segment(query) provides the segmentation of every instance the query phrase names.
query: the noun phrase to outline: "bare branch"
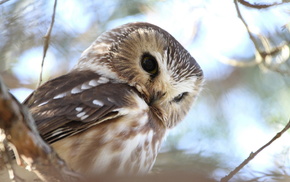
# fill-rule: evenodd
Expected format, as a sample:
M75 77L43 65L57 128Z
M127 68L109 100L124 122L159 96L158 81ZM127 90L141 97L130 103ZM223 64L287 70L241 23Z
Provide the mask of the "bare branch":
M0 3L0 5L5 3L9 1L10 0L1 0Z
M246 159L237 167L226 176L221 179L220 182L227 182L237 173L247 164L258 154L264 149L273 143L274 141L282 136L282 134L290 128L290 120L289 120L286 126L271 139L270 141L260 148L255 152L254 153L252 152L247 159Z
M239 0L234 0L234 2L238 16L241 20L245 26L247 30L248 34L254 45L257 51L260 53L260 51L258 43L257 43L255 38L251 32L248 25L244 19L240 11L239 6L237 1Z
M6 88L0 78L0 126L1 136L0 134L1 141L7 142L12 148L15 154L17 163L24 166L37 174L39 178L45 181L72 181L79 180L80 176L72 171L68 168L63 160L61 160L51 147L43 141L38 132L35 126L34 121L31 115L24 106L23 106L8 92ZM0 142L5 149L6 150L2 152L8 151L6 143Z
M44 39L43 56L41 65L41 69L40 74L38 88L41 85L42 79L43 68L44 64L44 60L46 56L47 51L49 46L51 34L55 19L55 15L57 3L57 0L55 0L54 5L52 17L50 26L45 36L44 35Z
M263 37L262 35L258 34L256 39L242 15L239 7L239 3L249 7L250 6L256 7L258 9L264 8L276 5L278 5L281 3L274 3L270 5L252 5L249 3L243 0L234 0L235 7L237 12L238 16L244 25L247 31L250 38L254 45L257 52L256 51L255 57L255 61L253 61L248 64L241 63L237 63L237 61L233 60L222 60L223 62L228 63L232 65L243 66L249 66L257 64L266 68L284 75L290 75L290 74L289 70L283 70L276 65L271 65L269 60L274 56L285 50L285 48L289 49L288 46L289 42L287 41L286 41L281 45L274 48L272 47L271 46L267 38ZM284 56L283 60L281 61L280 59L280 63L285 62L289 57L289 52L287 57ZM262 45L265 50L261 50L259 46L258 40L260 40L262 44Z
M274 6L283 4L284 3L280 3L264 4L258 4L256 3L252 4L244 0L238 0L239 3L247 7L258 9L263 9L268 8Z
M244 60L244 62L239 61L239 58L230 58L223 56L221 56L217 57L220 62L230 65L237 67L251 67L257 65L258 65L263 61L261 57L258 56L261 54L257 53L255 54L259 54L255 56L255 59L251 58L247 60Z
M288 46L286 42L285 44L284 44L273 49L269 51L261 51L260 53L263 58L265 58L267 56L272 56L279 53L280 52L281 52L284 47Z

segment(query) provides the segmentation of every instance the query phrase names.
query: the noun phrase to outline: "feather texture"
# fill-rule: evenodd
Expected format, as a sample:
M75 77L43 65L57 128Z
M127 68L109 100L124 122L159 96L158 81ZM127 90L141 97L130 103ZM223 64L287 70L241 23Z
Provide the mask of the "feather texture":
M116 174L143 174L149 172L153 165L166 132L180 122L186 114L200 91L203 81L203 73L200 67L193 57L182 46L177 40L164 30L154 25L147 23L130 23L104 33L82 54L78 63L72 71L64 75L49 81L40 87L23 102L28 106L36 122L40 134L74 170L89 174L111 173ZM143 61L145 56L148 60L149 67L144 70ZM151 67L159 71L152 76Z

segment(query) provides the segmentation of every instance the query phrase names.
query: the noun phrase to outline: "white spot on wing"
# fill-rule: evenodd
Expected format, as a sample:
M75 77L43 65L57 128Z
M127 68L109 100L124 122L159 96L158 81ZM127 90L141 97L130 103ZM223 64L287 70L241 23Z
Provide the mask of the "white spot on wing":
M107 83L109 81L108 78L104 77L100 77L98 81L98 83Z
M107 98L108 101L114 103L114 100L111 98Z
M71 92L72 94L76 94L82 92L82 90L80 88L76 87L72 89Z
M111 111L115 112L119 112L119 115L125 115L129 113L130 113L131 110L127 108L118 108Z
M58 135L62 133L63 133L63 132L62 128L60 128L54 131L52 131L51 137Z
M97 86L98 84L99 83L95 80L91 80L91 82L90 80L88 84L93 87Z
M59 94L54 97L53 98L53 99L57 99L62 98L66 96L66 93L62 93L60 94Z
M94 99L92 103L99 106L103 106L104 104L104 103L100 101L95 99L95 101Z
M39 104L38 106L41 106L46 104L50 101L46 101L44 102Z
M82 113L78 113L77 116L77 117L81 118L82 117L87 113L85 112L80 112Z
M75 110L79 112L83 110L83 108L81 107L76 107Z
M79 119L83 120L87 118L88 116L89 118L89 115L85 115L83 116Z
M83 83L81 87L82 90L84 90L92 88L91 86L86 83Z

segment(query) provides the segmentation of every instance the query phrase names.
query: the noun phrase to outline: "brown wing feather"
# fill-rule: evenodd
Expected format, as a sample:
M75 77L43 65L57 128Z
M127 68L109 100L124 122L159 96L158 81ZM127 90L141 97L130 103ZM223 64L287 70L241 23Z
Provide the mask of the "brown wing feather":
M98 74L91 72L73 72L49 81L40 87L25 100L24 104L28 106L36 122L36 124L41 135L47 142L52 143L65 137L73 135L83 131L101 122L121 116L117 110L124 107L132 106L128 98L131 93L136 94L136 90L128 85L119 83L111 83L109 79L107 83L101 83L90 88L80 89L82 84L90 81L91 80L97 81L101 78ZM75 88L80 88L79 92L73 94L71 91ZM60 94L64 97L55 97ZM94 103L94 100L98 102L98 104Z

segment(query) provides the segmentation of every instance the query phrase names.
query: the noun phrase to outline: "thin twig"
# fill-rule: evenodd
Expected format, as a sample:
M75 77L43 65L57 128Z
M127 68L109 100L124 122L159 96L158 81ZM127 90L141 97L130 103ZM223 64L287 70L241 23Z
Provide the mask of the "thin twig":
M263 40L263 44L267 50L265 51L260 50L259 46L256 39L250 29L248 24L246 22L242 15L239 7L238 2L246 6L246 5L249 6L249 5L254 6L259 6L257 5L252 5L249 3L243 0L234 0L235 7L238 15L238 18L241 19L242 22L247 30L248 34L254 45L256 49L260 55L263 59L267 56L271 56L274 54L276 54L281 51L281 50L284 45L282 45L274 49L270 49L269 43L265 41L263 37L260 37L261 40ZM276 3L274 3L270 5L262 5L265 6L270 6L279 5ZM284 44L287 45L287 42Z
M285 45L287 46L287 42L283 45L275 48L271 48L269 43L267 39L261 35L257 34L258 38L262 41L262 44L265 49L265 51L261 50L257 41L257 40L252 32L249 27L242 15L239 7L239 3L240 3L248 7L253 6L251 7L255 7L258 9L264 8L276 5L278 5L281 3L274 3L270 5L255 5L257 4L252 5L246 1L242 0L234 0L235 7L238 15L238 18L240 18L246 29L250 38L254 45L256 50L257 51L255 56L256 58L255 60L257 64L261 63L263 63L259 65L263 65L270 70L278 72L284 75L288 75L290 74L289 71L286 70L286 71L279 69L281 68L271 66L266 62L266 58L270 56L272 57L274 55L280 52ZM257 7L261 6L260 7L260 8Z
M52 17L50 26L45 36L43 37L44 39L43 56L41 66L41 68L39 80L38 87L41 85L42 80L42 76L43 70L44 60L46 56L47 51L49 46L51 34L55 19L56 8L57 4L57 0L55 0L54 5Z
M282 134L290 128L290 120L289 120L286 126L271 139L270 141L260 148L255 152L250 153L249 157L246 159L237 167L226 176L221 179L220 182L227 182L237 173L247 164L259 153L264 149L273 143L274 141L282 136Z
M255 38L251 32L251 31L248 25L241 14L238 3L238 0L234 0L235 7L237 12L238 16L241 20L245 26L245 27L247 30L248 34L254 45L257 51L260 53L260 51L258 43L257 43Z
M256 3L252 4L244 0L238 0L239 2L240 3L247 7L258 9L263 9L268 8L274 6L283 4L284 3L279 3L265 4L258 4Z
M1 5L9 1L10 0L1 0L0 2L0 6Z

